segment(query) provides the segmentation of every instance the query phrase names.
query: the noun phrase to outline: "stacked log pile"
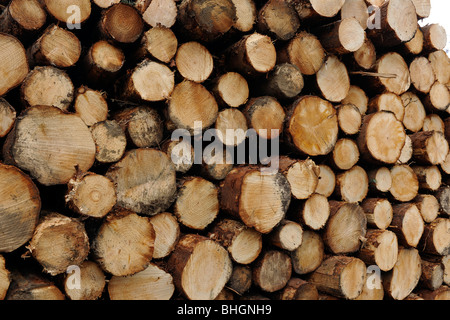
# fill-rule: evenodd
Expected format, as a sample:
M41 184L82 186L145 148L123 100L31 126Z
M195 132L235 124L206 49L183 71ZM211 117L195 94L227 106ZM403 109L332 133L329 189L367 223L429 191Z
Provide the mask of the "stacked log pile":
M340 299L363 300L450 300L450 59L444 50L448 35L439 24L418 25L431 11L430 0L179 0L2 0L0 18L0 299L143 300L259 300L319 300ZM216 137L207 136L215 128Z

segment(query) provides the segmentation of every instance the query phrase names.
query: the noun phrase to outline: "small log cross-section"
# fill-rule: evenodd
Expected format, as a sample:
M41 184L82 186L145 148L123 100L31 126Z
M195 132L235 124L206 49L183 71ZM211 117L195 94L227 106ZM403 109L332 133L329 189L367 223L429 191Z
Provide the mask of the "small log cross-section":
M120 161L112 165L106 173L106 177L112 180L116 187L117 201L117 205L135 212L151 216L167 210L175 199L176 187L176 174L175 169L169 157L164 153L155 149L140 148L128 151Z
M316 96L304 96L294 102L292 108L287 117L285 132L290 143L292 143L299 152L312 156L325 155L332 151L337 141L339 129L336 111L331 103Z
M175 286L185 297L191 300L212 300L216 298L225 286L232 274L232 262L226 249L215 241L201 235L189 234L182 237L179 241L174 251L170 256L168 262L169 272L172 274Z
M38 188L30 178L16 167L0 164L0 252L12 252L30 240L37 224L39 215L41 208L41 200Z
M16 165L20 168L27 171L43 185L50 185L65 184L75 175L77 165L80 171L86 172L94 165L96 149L92 136L87 126L77 115L65 113L56 107L44 106L37 106L25 110L21 115L14 128L8 135L3 152L6 162Z
M285 216L291 200L291 189L288 180L280 173L264 173L260 167L242 166L233 169L227 176L223 182L220 192L220 207L226 212L241 219L247 226L252 227L264 234L269 233Z
M33 256L43 267L45 272L53 276L59 274L66 272L70 266L76 266L82 263L87 257L90 251L89 239L84 225L81 221L68 217L58 213L49 212L40 217L40 221L35 230L32 239L27 247Z
M317 268L308 278L308 282L315 284L318 290L345 299L356 299L361 293L365 284L366 274L366 267L363 261L354 257L342 256L336 255L338 256L333 256L323 261L319 268Z
M289 255L281 251L275 250L270 250L262 254L255 263L253 270L253 280L256 286L258 286L262 290L269 293L277 291L285 287L291 277L292 271L292 264Z
M233 261L242 265L247 265L253 262L257 258L261 251L263 246L261 233L260 233L253 229L246 226L242 223L236 220L228 219L224 219L214 225L214 226L209 233L209 237L214 240L219 242L224 247L228 250Z
M119 208L107 216L106 220L101 225L96 236L93 240L92 245L92 252L96 262L101 266L104 271L116 276L128 276L144 270L148 267L153 256L155 236L155 231L148 217L142 217L131 211Z
M183 181L179 182L179 187L177 193L177 198L174 204L174 213L177 217L180 223L189 228L199 230L205 229L217 216L219 212L218 188L211 182L205 179L198 177L186 177Z

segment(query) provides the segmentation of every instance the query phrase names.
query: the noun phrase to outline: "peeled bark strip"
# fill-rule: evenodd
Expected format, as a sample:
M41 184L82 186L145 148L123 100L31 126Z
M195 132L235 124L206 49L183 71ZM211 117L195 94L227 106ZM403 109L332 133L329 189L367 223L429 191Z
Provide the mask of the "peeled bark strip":
M444 272L442 264L433 262L425 261L427 260L422 259L421 263L422 267L422 273L420 278L419 285L433 291L438 289L443 283L443 276Z
M449 83L450 79L450 59L444 50L440 50L432 52L428 55L428 59L430 62L437 81L443 84Z
M263 246L262 239L262 235L258 232L246 226L237 220L225 219L216 223L208 234L209 238L216 241L227 249L233 261L240 264L245 265L252 263L257 258L261 251Z
M185 177L179 184L177 195L177 199L174 204L174 213L183 225L189 228L197 230L203 230L217 217L219 210L218 189L214 184L209 181L199 177Z
M369 183L369 190L375 193L384 193L389 191L392 186L392 177L389 168L385 167L378 167L378 168L370 170L368 173Z
M96 160L101 163L113 163L119 161L122 157L126 151L127 141L125 133L119 124L114 120L105 120L107 121L96 122L90 129L96 148Z
M309 230L304 230L302 238L302 244L295 250L290 253L291 258L292 262L293 270L296 274L303 275L312 272L318 268L321 264L324 258L324 244L321 236L317 233L313 231Z
M2 96L14 88L21 84L28 74L29 70L29 66L26 55L25 49L20 41L11 35L2 33L0 36L0 61L3 61L0 67L0 73L4 75L0 83L0 96Z
M302 241L303 230L302 226L298 223L293 221L287 220L282 220L278 226L273 230L270 236L270 242L275 246L281 249L289 251L293 251L301 245Z
M438 217L440 208L439 202L435 196L430 194L419 194L413 201L419 210L425 223L430 223L432 222Z
M67 183L76 172L76 167L86 173L92 166L95 160L95 144L88 128L77 115L64 113L57 107L37 106L25 110L10 133L4 146L4 155L6 162L14 164L20 168L27 171L42 184L47 186Z
M5 298L11 282L11 279L10 272L6 269L5 264L5 259L1 254L0 257L0 300L4 300Z
M144 25L141 14L136 9L130 5L122 3L118 3L105 10L102 15L99 26L100 31L103 37L114 42L121 44L128 44L136 42L141 36L144 30Z
M432 165L436 165L441 164L444 160L449 151L449 145L442 132L432 131L422 131L409 135L412 141L413 147L413 157L416 162L420 164Z
M422 30L424 38L424 51L429 52L439 50L443 50L447 43L447 36L446 31L444 27L438 24L432 23L422 27Z
M129 276L142 271L148 267L153 256L154 249L155 233L153 226L148 217L142 217L131 211L119 208L113 212L110 213L100 227L95 237L92 241L92 253L95 260L102 268L104 271L116 276Z
M330 215L330 208L327 197L321 194L315 193L310 196L304 203L302 207L300 212L300 216L302 223L313 230L319 230L323 228L326 224Z
M220 205L221 209L228 213L240 218L247 226L255 228L258 231L265 234L269 233L284 217L289 206L291 198L291 190L288 180L280 173L273 174L261 172L259 167L244 166L235 168L228 174L221 187L220 200Z
M435 191L438 190L441 185L442 179L441 172L437 166L412 166L412 168L416 174L419 181L419 188L423 190Z
M198 42L192 41L183 44L178 48L175 59L176 66L181 75L186 79L194 82L201 83L208 79L212 72L214 67L213 57L207 48Z
M318 38L313 34L301 31L277 52L277 59L278 63L290 63L298 67L302 74L307 75L313 75L317 73L325 62L325 58L326 56L324 48Z
M392 196L397 200L401 202L406 202L410 201L416 197L418 193L419 188L419 184L417 176L414 172L409 166L405 165L396 165L391 168L392 184L391 188L389 191Z
M387 199L381 198L367 198L360 204L364 211L367 219L367 223L368 227L377 229L384 230L388 228L392 221L393 215L393 211L391 203Z
M168 107L168 118L173 123L176 128L189 130L189 132L193 133L195 128L196 122L201 122L199 129L206 129L215 123L218 115L218 105L214 97L203 85L190 81L183 81L177 85L173 91Z
M316 188L315 192L324 196L327 197L331 196L335 189L336 181L336 176L334 172L330 167L326 165L320 164L319 167L320 168L319 181Z
M337 140L339 131L336 111L331 103L316 96L305 96L298 99L294 104L287 118L285 132L289 141L295 146L298 151L311 156L324 155L329 154L333 149ZM311 131L316 134L311 135Z
M423 236L419 245L419 247L423 252L438 255L445 256L450 254L450 220L445 218L437 218L429 224L425 225Z
M41 201L39 191L32 180L25 174L15 167L0 164L0 221L0 252L12 252L30 240L37 224L39 215L41 208Z
M362 158L367 161L376 161L389 164L394 164L399 158L406 139L406 135L405 130L401 122L397 120L394 114L390 112L382 111L367 115L363 118L363 122L360 133L357 139L358 144Z
M162 26L156 26L152 28L145 32L141 40L141 47L136 54L139 59L143 58L148 55L153 57L164 63L169 63L174 58L178 48L178 41L177 37L173 31L169 28Z
M249 88L247 80L243 76L238 73L234 72L226 72L217 79L215 79L212 90L218 103L227 106L236 108L241 106L245 104L249 97Z
M66 272L70 266L79 265L87 258L90 248L88 235L85 230L84 224L78 220L53 212L43 215L36 228L28 248L32 255L42 266L45 272L54 276Z
M350 299L356 299L362 292L366 277L366 267L363 261L357 258L344 256L333 256L323 261L319 268L312 273L308 279L308 281L316 286L318 290L339 298Z
M75 93L74 106L75 113L84 121L86 125L90 127L99 122L106 121L108 117L109 110L108 105L106 98L102 93L102 92L91 89L85 86L81 86Z
M235 108L226 108L219 112L216 120L215 127L216 131L217 129L218 139L226 146L237 146L244 142L246 138L247 128L247 120L245 116L239 109Z
M369 102L368 109L368 113L372 113L382 111L389 111L393 112L396 117L398 121L403 121L405 113L405 106L403 105L403 101L401 97L391 92L386 92L373 97Z
M358 133L360 129L362 122L362 116L360 111L358 107L352 104L342 104L337 108L338 114L338 119L339 127L342 132L347 135L354 135Z
M146 59L145 59L134 68L129 74L122 89L122 96L124 99L128 99L136 101L146 101L151 102L167 100L171 95L175 87L174 73L166 65Z
M285 41L294 37L300 25L300 21L298 15L293 6L288 1L270 0L265 3L265 4L260 10L258 14L257 23L256 27L259 32L272 35L276 38Z
M381 270L386 272L392 269L397 261L398 255L398 244L397 237L394 232L387 230L371 229L367 231L365 238L367 239L361 249L358 253L357 257L362 260L368 265L372 265L376 264Z
M319 300L319 294L317 289L315 285L299 278L291 278L284 289L279 295L279 300Z
M176 189L176 173L173 165L169 157L163 152L153 149L142 148L128 151L120 161L112 165L106 174L116 185L117 205L142 214L151 216L167 210L175 199Z
M216 0L209 0L205 1L195 0L183 0L178 6L178 20L190 37L197 40L208 41L216 40L231 29L236 19L236 9L231 0L222 1Z
M56 25L52 24L44 31L40 38L35 41L33 45L29 48L27 52L29 59L31 65L51 65L60 68L66 68L74 66L78 61L81 55L81 43L77 36L67 30Z
M317 72L316 76L316 80L318 87L325 99L329 100L331 102L339 102L343 100L347 96L350 89L350 81L347 68L336 56L332 55L326 59L324 64L321 69Z
M44 26L47 18L46 12L38 0L13 0L15 1L10 1L8 5L0 16L0 32L11 34L13 36L18 38L27 37L34 34Z
M68 190L65 199L66 203L71 210L81 215L98 218L103 218L110 212L117 202L117 198L114 185L111 180L101 175L90 172L88 173L77 173L75 177L70 180L68 184Z
M78 288L72 281L71 272L67 272L67 273L64 279L64 291L67 296L72 300L76 301L83 300L98 300L101 296L106 285L106 279L105 275L103 271L98 264L92 261L85 261L79 266L80 284L79 282L80 287Z
M320 39L323 46L326 51L332 54L345 54L359 50L363 46L365 39L365 32L359 21L355 18L349 17L338 21L324 27L325 30L320 30Z
M375 15L374 19L378 18L380 23L381 30L378 28L373 28L368 34L376 46L387 47L392 47L404 42L410 41L414 36L417 29L417 24L418 22L415 5L409 0L391 0L384 3L380 8L380 12ZM378 22L371 20L368 25Z
M336 180L336 192L342 200L351 203L356 203L360 202L367 196L369 189L369 180L366 172L361 166L355 165L350 169L342 173L337 175Z
M404 112L403 124L406 129L414 133L420 131L423 127L426 115L425 109L421 101L415 93L409 92L405 92L401 97L405 109Z
M286 100L294 98L300 94L304 87L304 80L303 76L297 66L289 63L283 63L275 66L275 67L269 74L267 79L263 85L263 89L266 95L273 96L280 100Z
M89 84L98 87L102 86L106 84L111 84L116 78L119 72L122 68L125 62L125 56L123 51L117 47L104 40L100 40L92 45L88 51L83 61L83 70L86 74Z
M47 301L65 300L66 298L59 288L52 282L39 274L22 271L11 271L11 284L6 297L6 300L31 301L40 301L49 300Z
M334 166L340 170L349 170L356 165L359 159L360 153L359 155L359 150L357 145L352 139L342 138L336 142L335 148L333 150L332 157L331 159Z
M355 252L359 250L361 245L364 241L367 228L367 219L362 208L358 204L342 202L331 200L333 201L329 201L330 207L330 217L325 227L324 242L331 251L333 253L337 255Z
M256 22L257 16L256 3L252 0L232 0L233 3L236 9L236 19L232 27L242 32L248 32L252 30Z
M256 75L269 72L275 67L277 60L277 53L274 44L269 36L255 32L245 36L240 40L234 44L228 49L227 65L230 69L241 73L244 75Z
M309 159L305 160L297 160L289 158L285 156L281 156L279 160L279 168L280 172L284 174L290 185L292 195L297 199L307 199L313 194L316 189L319 179L320 170L313 160Z
M163 138L164 129L163 126L163 121L157 110L153 108L145 106L137 106L135 107L129 107L121 110L113 116L114 120L121 126L123 131L125 132L131 143L129 143L139 148L150 147L155 147L159 145Z
M145 22L153 27L163 26L161 27L171 28L175 24L178 12L177 5L174 0L151 0L151 1L145 10L142 14L142 17Z
M21 97L26 107L41 106L54 106L66 112L71 105L74 98L74 93L75 89L71 79L66 72L55 67L51 66L36 67L30 72L22 83L21 88Z
M160 259L169 256L171 252L175 249L176 244L180 236L180 228L178 222L176 218L173 214L166 212L155 215L155 216L149 218L154 228L155 232L155 236L153 258L156 259Z
M108 292L111 300L169 300L172 296L174 294L175 288L172 275L151 262L146 269L128 277L118 276L113 276L108 283Z
M91 15L91 2L88 0L39 0L44 4L45 8L49 14L51 16L60 22L66 24L83 24ZM77 18L72 17L76 11ZM76 6L77 9L75 9L71 6Z
M425 224L421 215L416 205L412 203L405 203L393 205L393 218L389 229L393 231L397 235L398 239L400 245L408 247L417 247L424 231L424 226Z
M292 271L292 263L289 256L285 253L277 250L271 250L262 254L255 263L253 270L253 283L258 287L265 292L275 292L285 287L291 277Z
M431 88L435 81L435 75L433 69L429 60L425 57L417 57L410 63L410 70L411 82L415 89L422 93L426 93L430 92Z
M249 127L255 130L259 137L266 139L273 139L278 137L282 134L284 122L286 118L286 112L281 104L276 98L268 96L263 96L261 97L251 99L246 105L244 111Z
M181 238L174 251L169 258L168 263L170 275L172 274L176 288L188 299L193 300L214 300L222 290L232 274L232 263L227 251L220 245L216 242L200 235L188 234Z
M12 128L16 120L16 111L5 99L1 98L0 99L0 138L2 138L6 136Z
M422 270L421 265L421 259L418 250L413 248L400 248L397 261L393 269L387 273L383 275L382 281L386 294L393 299L398 300L403 300L412 292L417 285L419 281Z

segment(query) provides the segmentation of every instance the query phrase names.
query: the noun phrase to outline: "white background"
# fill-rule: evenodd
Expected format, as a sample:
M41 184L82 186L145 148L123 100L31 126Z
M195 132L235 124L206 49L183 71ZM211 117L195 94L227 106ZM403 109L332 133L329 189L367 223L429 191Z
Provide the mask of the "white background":
M450 0L431 0L431 12L430 17L419 22L421 26L431 23L438 23L446 29L447 35L447 45L446 49L447 53L450 53Z

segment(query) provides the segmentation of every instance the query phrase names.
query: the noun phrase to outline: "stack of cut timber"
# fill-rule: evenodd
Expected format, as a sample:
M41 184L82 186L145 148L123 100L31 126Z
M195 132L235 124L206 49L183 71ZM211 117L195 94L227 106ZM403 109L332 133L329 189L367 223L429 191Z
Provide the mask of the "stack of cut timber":
M327 300L334 299L369 300L450 300L450 59L444 49L448 39L444 28L437 24L425 25L420 21L431 14L430 0L134 0L2 0L0 10L0 299L140 300L221 299Z

